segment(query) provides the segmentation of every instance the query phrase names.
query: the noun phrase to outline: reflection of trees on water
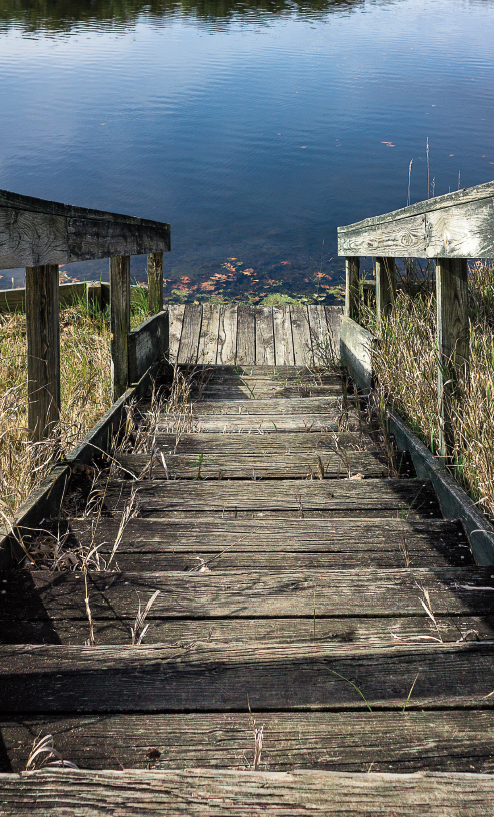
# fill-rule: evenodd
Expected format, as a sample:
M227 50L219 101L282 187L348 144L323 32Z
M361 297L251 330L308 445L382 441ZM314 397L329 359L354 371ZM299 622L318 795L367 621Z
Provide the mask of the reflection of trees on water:
M45 30L56 32L68 32L73 26L88 23L133 25L142 13L153 20L176 16L188 16L201 20L222 20L239 19L253 15L261 19L266 15L272 16L295 15L302 17L348 10L365 5L365 0L304 0L300 4L289 0L216 0L183 0L179 3L172 0L91 0L73 0L69 3L64 0L0 0L0 29L12 23L28 31Z

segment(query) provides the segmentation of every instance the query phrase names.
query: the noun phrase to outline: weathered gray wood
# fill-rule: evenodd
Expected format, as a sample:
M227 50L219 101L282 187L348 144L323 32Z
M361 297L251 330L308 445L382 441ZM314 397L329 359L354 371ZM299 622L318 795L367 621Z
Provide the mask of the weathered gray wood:
M330 340L328 336L328 329L324 307L320 304L314 304L308 306L309 321L312 344L314 365L319 366L326 364L332 359Z
M128 382L132 384L137 383L152 364L161 358L168 356L169 327L169 318L168 311L162 311L147 320L136 329L130 332L128 336L128 350L129 372Z
M347 255L345 263L346 271L345 305L344 312L344 316L358 321L359 290L360 276L360 257L356 255Z
M182 430L186 419L187 430L204 433L211 432L223 433L264 434L270 434L284 432L338 432L342 427L350 431L357 431L360 427L359 419L355 412L351 411L347 414L335 408L332 412L324 414L301 414L288 415L260 414L202 415L193 417L189 415L164 415L158 427L158 432L176 432L179 425Z
M182 326L185 309L185 305L181 304L172 304L168 306L169 318L169 359L172 364L176 364L179 349L182 331Z
M0 269L56 264L126 255L135 255L170 250L170 228L168 224L107 212L75 207L20 195L0 190Z
M237 317L236 362L244 365L249 363L256 364L256 347L255 308L247 304L239 304L237 308Z
M100 817L105 814L125 817L184 814L211 817L231 813L243 817L259 814L289 815L295 817L318 815L399 817L427 814L431 817L448 817L452 814L460 814L465 817L484 817L494 794L494 780L491 775L430 773L408 774L361 773L352 775L334 772L312 771L268 772L199 770L188 767L185 771L112 771L96 772L65 769L33 773L9 774L1 777L4 815L46 815L48 807L51 817ZM251 760L245 759L243 768L249 768Z
M128 387L129 362L128 353L128 336L130 329L130 255L110 258L110 291L111 303L110 314L111 336L111 356L112 388L114 401L118 400Z
M216 362L219 364L235 363L237 332L237 307L234 303L220 306L218 335L217 358Z
M311 338L307 307L301 304L290 305L290 312L292 331L294 355L294 360L296 365L310 366L313 365L313 358Z
M166 708L168 712L193 711L247 712L247 695L252 710L333 710L340 709L368 711L368 707L400 711L406 703L409 710L466 709L493 709L492 676L494 669L494 642L376 647L333 645L259 645L255 650L251 644L239 646L197 642L193 645L152 646L133 649L128 647L4 646L0 648L0 661L5 670L0 677L0 711L4 714L29 713L148 712ZM364 699L347 679L355 679ZM408 694L416 678L413 695Z
M148 310L151 316L160 312L163 310L163 252L156 252L148 254L147 262L148 292Z
M26 267L26 324L27 346L28 404L28 425L33 434L33 439L38 441L53 434L60 419L60 359L58 266L51 264L43 266Z
M283 455L269 454L210 454L205 447L199 470L198 460L190 456L170 455L166 457L166 473L162 462L158 460L153 464L152 473L153 479L197 479L200 472L200 479L287 479L324 478L329 479L340 478L359 473L364 477L388 477L388 469L385 461L372 453L359 451L343 454L287 454ZM137 476L149 474L151 455L118 455L118 462Z
M372 446L372 440L367 434L362 436L357 432L340 432L329 433L312 431L311 436L307 438L307 431L298 432L270 434L229 434L219 435L215 433L190 434L186 433L182 434L177 442L175 435L159 433L156 438L157 443L164 452L183 454L198 454L208 450L211 454L218 453L266 453L270 454L289 453L307 453L307 451L333 451L336 443L342 452L365 446Z
M216 360L218 340L220 306L215 304L202 304L202 320L197 361L198 365L209 364L215 364Z
M439 411L441 419L440 439L441 455L446 458L451 455L454 445L454 432L452 426L452 413L454 401L460 397L462 388L467 387L470 334L468 312L468 266L467 259L454 259L438 258L436 264L437 332L437 339L439 360L438 365L438 381Z
M243 381L239 380L225 381L223 385L212 378L205 387L200 387L200 394L202 399L210 401L217 401L226 400L233 401L249 399L256 400L262 399L341 396L341 384L337 386L330 385L318 386L301 383L297 385L285 386L279 382L274 381L270 382L266 380L262 381L251 378ZM199 389L191 391L193 396L199 393Z
M202 307L198 304L186 304L183 316L182 329L178 354L178 361L179 365L188 365L197 363L199 339L200 335L202 318Z
M275 365L275 360L274 336L273 313L273 307L269 306L258 306L256 309L256 364L261 365Z
M100 308L100 286L99 282L80 282L80 283L59 284L59 304L61 308L67 306L69 307L81 300L88 298L96 302ZM25 287L19 287L15 289L0 290L0 312L25 312Z
M293 342L290 312L289 307L281 307L273 306L273 321L275 354L275 361L277 366L293 367L294 363Z
M210 401L204 400L194 403L192 407L193 414L198 416L209 415L251 415L266 414L282 415L286 414L295 415L299 413L308 414L327 414L339 408L341 402L338 397L329 395L325 397L268 399L227 400L223 401L218 400Z
M493 208L494 182L485 184L431 199L384 215L366 219L357 223L338 228L338 255L352 254L399 257L454 258L465 258L474 257L489 258L494 256L494 221Z
M336 364L340 361L340 333L341 321L343 313L343 307L339 306L324 306L328 329L328 340L333 352Z
M372 358L371 353L374 336L348 316L342 316L340 346L341 357L348 369L349 373L359 387L368 390L372 387L373 379Z
M328 514L343 515L350 512L363 516L370 516L379 513L383 516L401 514L412 517L437 517L440 511L429 481L389 479L385 480L339 480L331 481L291 480L287 482L271 480L267 483L257 482L244 482L241 486L225 481L188 483L186 492L183 484L177 481L140 481L132 483L132 488L137 488L142 516L173 511L199 513L210 512L231 513L246 512L291 512L302 516L313 511L323 511ZM109 511L120 513L129 497L131 488L127 482L109 482L104 503Z
M377 257L375 265L376 277L376 303L377 319L379 323L385 318L389 317L394 306L396 295L396 279L395 258L389 258Z

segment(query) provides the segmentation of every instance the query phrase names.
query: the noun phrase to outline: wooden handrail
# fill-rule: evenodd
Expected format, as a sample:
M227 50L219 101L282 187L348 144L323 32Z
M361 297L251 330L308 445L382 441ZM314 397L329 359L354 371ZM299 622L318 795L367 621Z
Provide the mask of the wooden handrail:
M156 314L163 309L163 252L170 252L170 225L137 217L67 205L0 190L0 269L26 268L25 304L27 325L28 395L28 422L34 438L38 440L50 434L60 415L60 362L58 265L87 260L110 258L110 299L113 396L115 401L125 392L130 382L128 349L130 328L130 256L148 254L149 310Z
M469 374L468 265L467 258L494 258L494 181L481 185L418 203L405 208L338 228L338 253L346 257L346 286L345 315L358 321L358 296L360 280L360 256L376 256L376 306L378 322L392 313L396 294L395 256L411 258L436 258L436 275L438 382L441 454L446 460L450 457L453 446L451 412L453 401L461 397L461 383L466 385Z

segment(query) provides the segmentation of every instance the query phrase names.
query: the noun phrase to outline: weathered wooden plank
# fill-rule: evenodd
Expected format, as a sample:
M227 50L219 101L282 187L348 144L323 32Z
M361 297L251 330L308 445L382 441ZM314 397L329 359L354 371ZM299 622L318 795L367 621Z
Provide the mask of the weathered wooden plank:
M341 384L337 386L317 386L301 383L297 385L285 386L278 382L265 380L261 381L251 378L244 382L231 380L230 382L218 383L214 380L209 381L206 387L200 387L200 394L203 400L231 400L260 399L314 397L341 396ZM191 395L195 396L197 391L193 390Z
M277 366L293 367L294 363L294 359L292 329L289 306L283 307L273 306L273 321L275 354L275 361Z
M470 333L468 309L468 263L466 259L452 259L438 258L436 264L437 338L439 360L438 365L438 381L439 411L441 417L440 442L442 457L449 457L454 449L454 432L452 426L453 419L452 415L454 399L460 397L462 387L466 388L469 368L469 349Z
M110 289L111 305L110 314L111 336L111 364L113 400L118 400L128 387L129 362L128 355L128 336L130 329L130 255L110 258Z
M301 304L290 305L290 314L292 330L294 357L295 364L300 365L309 366L313 365L313 357L309 323L307 307Z
M246 434L292 432L338 432L342 427L353 432L361 427L357 414L351 411L347 413L336 410L326 414L307 414L285 415L281 416L272 414L258 415L225 415L221 416L207 415L192 417L192 415L169 415L165 417L158 427L159 432L175 432L178 428L183 429L184 420L191 423L190 431L205 433L241 433Z
M337 364L340 360L340 330L343 311L343 307L334 305L332 306L325 306L324 309L326 316L328 331L329 352L333 354L334 359Z
M152 468L152 479L279 479L331 479L347 477L359 473L363 478L389 476L389 470L385 461L374 453L361 451L338 454L286 454L282 456L274 454L232 454L226 455L210 454L205 447L201 460L185 455L169 455L165 457L166 471L162 461L156 460ZM118 462L137 477L141 475L146 479L149 475L151 455L118 454Z
M69 262L147 253L170 250L170 228L168 224L107 212L74 207L11 193L7 191L0 191L0 268L5 269L52 264L64 264Z
M266 414L283 415L310 414L327 414L339 407L342 401L338 396L321 397L296 399L298 398L242 400L228 401L211 401L203 400L192 405L194 416L211 415L225 416L245 414L249 415Z
M44 266L26 267L26 311L28 402L28 427L33 433L33 439L38 441L53 434L57 425L60 421L60 354L58 265L49 264Z
M133 618L139 599L147 600L155 590L160 590L149 618L202 618L303 617L313 620L315 604L316 616L388 616L396 618L398 606L401 616L428 616L421 602L428 603L433 615L462 616L494 614L494 581L488 568L469 567L461 568L382 568L366 567L359 570L299 571L280 570L185 572L88 572L91 612L95 619ZM19 572L8 576L0 602L0 618L10 620L85 619L85 582L83 573ZM0 653L7 660L10 653ZM429 603L423 588L429 592Z
M250 305L240 303L237 308L237 326L236 361L243 365L256 362L256 349L255 308Z
M275 365L275 360L274 336L273 315L273 307L269 306L260 306L256 308L256 364L261 365Z
M202 306L199 304L186 304L183 316L182 327L178 356L178 361L179 365L195 364L197 361L198 349L202 318Z
M202 320L197 361L198 364L216 364L218 338L220 306L215 304L202 304Z
M396 295L396 271L394 258L387 258L377 257L375 265L376 283L376 303L377 319L379 323L385 318L389 317L394 306Z
M338 254L343 255L358 255L459 258L477 257L488 258L494 254L493 202L494 182L489 183L442 196L350 225L338 228Z
M264 737L261 767L276 771L290 771L296 768L353 772L367 772L370 765L375 772L409 772L418 770L493 773L494 767L490 734L494 727L493 712L476 711L422 712L394 713L270 712L263 715ZM154 746L162 754L150 764L155 771L200 765L206 768L241 769L253 762L252 728L246 713L185 714L112 715L105 718L88 716L34 717L2 721L0 725L10 768L1 770L24 771L35 734L52 734L56 748L64 757L85 769L121 769L144 769L148 764L147 751Z
M360 260L359 255L353 254L352 255L346 254L347 256L345 261L346 275L345 302L344 316L358 321L359 300L360 296L359 290L360 276Z
M336 444L342 452L357 449L374 447L371 436L355 432L341 432L327 433L320 431L312 431L308 439L306 431L296 432L288 433L268 434L226 434L221 436L216 433L183 433L177 441L175 434L158 433L155 441L164 452L183 454L199 454L204 452L224 454L233 452L266 454L289 453L305 453L312 451L333 452Z
M185 309L185 305L181 304L172 304L168 306L169 318L169 358L171 363L176 364L182 332L182 326Z
M279 645L216 645L212 643L197 642L193 645L117 647L27 646L1 646L0 711L11 716L17 713L118 712L150 712L166 707L169 712L192 711L246 711L248 696L252 711L309 710L367 710L371 708L392 710L443 709L493 709L494 703L491 696L494 665L494 642L385 647Z
M148 292L148 310L151 316L160 312L163 310L163 252L156 252L148 254L147 262Z
M257 650L259 643L274 644L354 644L358 646L390 646L398 644L437 644L438 632L431 620L425 616L381 617L376 616L356 617L343 615L330 617L322 616L313 617L225 618L182 618L154 617L146 619L149 625L144 644L179 644L199 642L252 645ZM89 628L87 620L62 618L46 620L2 620L2 644L47 644L82 645L88 640ZM436 613L435 618L443 643L455 643L462 639L469 641L493 641L494 617L466 615L444 616ZM93 619L94 638L97 646L131 645L131 628L134 624L135 608L127 618Z
M332 340L329 336L328 327L324 307L320 304L308 305L308 311L314 361L315 366L327 365L335 359L334 350Z
M234 303L220 306L218 336L217 356L216 363L223 364L234 363L236 354L237 316L237 307Z
M427 814L431 817L447 817L451 814L460 814L466 817L485 817L486 809L494 794L494 781L492 775L425 773L403 775L378 773L351 774L317 771L266 772L197 770L188 768L184 771L144 771L137 770L96 772L67 769L4 775L1 779L5 815L21 814L46 815L48 809L51 817L99 817L104 814L128 817L185 813L202 817L231 813L243 817L259 814L289 815L296 817L325 814L352 817L379 815L383 817L409 817L413 814Z
M373 384L372 354L373 335L349 317L343 316L341 322L341 333L340 348L342 360L346 364L350 374L360 388L369 389Z
M131 331L128 336L129 384L137 383L152 364L164 356L168 356L169 320L168 311L163 311L148 319L135 330Z

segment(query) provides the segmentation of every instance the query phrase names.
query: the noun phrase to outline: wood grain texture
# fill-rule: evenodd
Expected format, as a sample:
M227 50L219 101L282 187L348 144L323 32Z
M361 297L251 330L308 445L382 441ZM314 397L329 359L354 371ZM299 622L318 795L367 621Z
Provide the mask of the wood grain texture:
M359 289L360 275L360 259L358 255L346 253L345 265L346 273L345 300L345 304L344 313L345 317L358 321Z
M314 365L319 366L326 362L330 359L334 359L334 355L330 353L330 341L328 337L328 329L324 307L320 304L313 304L308 306L308 312L311 338L312 342Z
M290 313L289 307L281 307L273 306L273 325L274 331L275 361L277 366L293 367L294 363L293 340Z
M283 456L270 454L231 454L227 455L211 454L205 448L200 466L200 478L213 480L224 479L307 479L331 479L347 477L359 473L366 478L376 478L388 476L387 463L370 452L350 452L345 455L329 454L287 454ZM199 467L197 458L178 455L165 456L166 472L162 461L157 460L152 469L152 479L197 479ZM149 475L150 455L129 455L118 455L118 462L137 477L142 474L146 479Z
M148 310L151 316L160 312L163 310L163 252L148 253L147 262L148 294Z
M202 304L202 320L198 352L197 363L201 365L206 364L215 364L216 360L218 340L220 306L215 304Z
M236 349L236 361L241 364L255 364L256 360L256 347L255 308L247 304L239 304L237 308L237 326Z
M38 441L53 434L56 426L60 421L60 351L58 266L51 264L44 266L26 267L26 305L28 420L28 426L33 433L33 440Z
M451 258L490 257L494 256L494 183L490 183L416 204L409 207L347 226L338 228L338 255L367 255L401 257Z
M169 321L168 311L163 311L148 319L135 330L131 331L128 336L128 350L129 372L128 383L137 383L144 374L154 362L168 355Z
M257 306L256 311L256 364L261 365L275 365L275 360L274 334L273 315L273 307L269 306Z
M183 318L184 317L185 305L181 304L172 304L168 306L169 318L169 359L172 364L176 363L181 339Z
M299 304L297 305L290 305L290 314L292 330L294 357L295 364L298 365L308 366L313 365L313 359L309 320L307 307L303 305Z
M235 363L236 349L237 319L237 306L234 304L220 306L218 335L217 356L216 363L221 364Z
M340 353L340 333L341 321L343 313L343 307L334 305L335 306L325 306L324 308L328 329L329 342L331 346L335 361L339 361L341 356Z
M315 603L316 616L395 616L398 602L401 616L428 616L420 601L426 599L421 588L428 589L434 615L452 616L494 615L494 583L488 569L475 567L455 568L380 568L366 567L359 570L318 570L316 576L312 571L264 570L239 571L120 573L89 571L89 592L92 614L95 619L133 618L139 599L147 601L154 591L160 590L149 618L204 618L301 617L313 620ZM0 618L12 620L85 619L85 583L82 573L49 573L45 571L33 571L27 575L11 575L0 599ZM6 661L12 653L0 651Z
M199 770L187 768L183 771L116 771L94 772L67 769L34 773L10 774L1 777L3 800L3 815L29 814L56 817L99 817L106 815L125 817L186 814L208 817L230 814L246 817L256 814L271 814L283 817L309 817L320 814L353 817L408 817L427 813L431 817L449 817L452 813L468 817L484 817L494 794L494 780L491 775L430 773L402 774L367 773L357 774L317 771L268 772Z
M261 768L273 771L291 771L296 768L350 772L367 772L371 764L375 772L412 772L426 767L431 771L448 771L490 774L494 771L490 734L494 728L494 713L477 711L409 713L405 717L400 713L383 712L369 713L271 712L261 719L265 725ZM243 769L252 762L252 731L247 713L236 714L150 714L143 717L128 715L28 718L0 722L11 770L17 773L24 770L34 734L53 734L55 745L62 755L84 769L120 769L119 762L127 769L145 769L148 763L146 753L151 746L161 752L160 758L151 764L154 770L174 769L199 765L211 769ZM435 738L430 740L432 730Z
M111 365L113 401L118 400L128 387L129 362L128 353L128 336L130 329L130 255L110 258L110 296L111 300L110 317L111 343Z
M349 411L347 415L336 409L332 412L324 414L309 414L281 415L270 414L204 415L192 417L188 415L170 415L162 420L157 429L159 433L166 433L175 432L177 426L183 427L183 421L191 421L193 426L190 430L199 433L215 433L269 434L290 432L294 433L299 432L313 433L318 432L339 432L342 426L350 431L355 431L361 427L356 412Z
M194 365L197 361L198 349L202 318L202 306L198 304L186 304L183 316L182 329L178 354L178 361L179 365Z
M183 454L197 454L202 453L206 450L212 454L217 453L264 453L268 454L285 453L305 453L313 451L333 451L336 442L342 451L357 449L374 446L370 436L356 432L341 432L327 433L319 431L310 432L311 436L307 439L307 431L271 434L227 434L219 436L215 433L190 434L184 433L177 442L176 435L157 433L156 442L164 452Z
M195 416L212 415L238 415L245 414L249 415L266 414L280 415L313 414L327 414L337 409L341 403L341 399L335 395L330 397L268 399L224 401L217 400L213 401L202 400L191 405Z
M0 648L0 664L5 668L0 677L0 712L5 715L26 714L119 712L194 711L246 712L248 695L252 712L318 710L368 711L368 707L400 712L407 700L412 685L417 677L407 710L492 709L492 675L494 668L494 646L493 642L386 647L278 645L242 646L197 642L193 645L124 647L4 646ZM366 703L347 679L355 679Z

